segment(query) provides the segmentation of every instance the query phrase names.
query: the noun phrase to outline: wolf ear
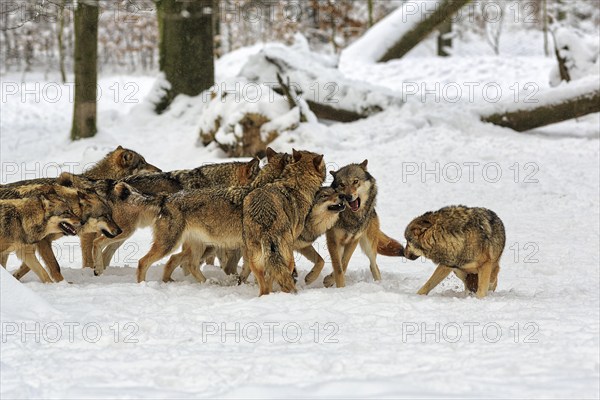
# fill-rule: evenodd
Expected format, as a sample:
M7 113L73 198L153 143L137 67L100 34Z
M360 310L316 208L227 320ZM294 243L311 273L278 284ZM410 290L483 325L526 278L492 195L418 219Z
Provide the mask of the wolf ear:
M62 172L58 178L57 179L57 183L62 186L69 187L75 186L74 185L74 178L73 174L66 172Z
M130 166L132 163L134 156L132 152L130 151L124 151L120 156L120 162L121 166L126 167Z
M362 168L366 170L367 168L368 161L366 158L360 165Z
M260 169L259 167L260 163L260 159L254 158L252 160L247 163L245 167L246 171L246 177L249 178L253 177Z
M127 184L123 182L120 182L115 185L114 190L115 194L119 199L123 201L127 199L131 194L131 187Z
M123 148L120 144L116 149L117 150L123 150Z
M269 162L270 162L273 157L278 153L271 148L272 147L267 147L266 152L266 156Z
M320 171L321 164L323 160L323 155L319 155L313 159L313 163L316 170L319 171Z
M293 155L294 162L298 162L302 158L302 154L294 149L292 149L293 151L292 155Z
M329 171L331 175L335 178L336 174L337 171L330 170L332 171Z

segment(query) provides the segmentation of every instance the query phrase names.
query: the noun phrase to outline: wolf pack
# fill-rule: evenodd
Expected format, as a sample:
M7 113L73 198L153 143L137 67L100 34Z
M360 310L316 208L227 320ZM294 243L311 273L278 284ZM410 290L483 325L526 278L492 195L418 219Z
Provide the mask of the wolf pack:
M299 253L314 265L304 279L307 285L317 281L325 266L325 261L312 244L325 234L332 270L323 280L324 287L344 287L347 267L358 245L367 256L373 280L382 279L376 255L414 259L425 257L437 264L434 273L417 293L426 295L452 272L464 283L465 290L481 298L497 287L500 258L505 245L504 224L492 210L453 205L422 215L410 222L405 231L406 246L382 232L376 210L377 187L375 178L368 172L367 161L347 165L332 173L333 180L330 186L323 186L326 179L325 156L314 152L292 150L291 154L266 149L266 165L256 158L246 162L227 162L203 165L194 169L165 172L148 162L139 153L119 146L82 174L62 173L58 178L39 178L0 185L0 263L6 268L8 257L13 252L23 263L12 275L19 280L31 270L45 283L64 281L60 267L52 249L52 242L63 236L79 236L81 245L83 268L92 268L95 275L101 275L110 263L117 249L141 227L152 227L153 241L149 251L138 261L137 282L145 282L148 269L159 260L171 256L164 267L162 281L170 282L175 269L180 267L199 282L207 281L200 268L204 263L215 264L216 258L226 274L238 276L238 283L243 284L253 273L261 295L269 294L277 285L282 292L296 292L297 273L294 252Z

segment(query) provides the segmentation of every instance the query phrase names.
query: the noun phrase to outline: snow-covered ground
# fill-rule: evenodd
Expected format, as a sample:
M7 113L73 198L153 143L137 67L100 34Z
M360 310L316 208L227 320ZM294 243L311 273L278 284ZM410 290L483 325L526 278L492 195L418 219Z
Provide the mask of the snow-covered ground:
M135 266L150 246L150 231L142 230L120 249L108 270L100 278L81 268L77 240L64 239L56 249L68 283L43 285L30 273L21 285L2 270L1 398L61 398L326 397L491 397L598 398L600 372L599 349L599 150L600 118L598 114L521 134L479 122L472 110L490 107L494 87L483 93L484 85L500 87L503 101L511 101L518 92L520 101L547 88L553 58L471 56L446 58L412 57L379 65L340 65L349 79L362 80L406 95L407 104L350 124L307 124L275 141L275 149L303 148L323 152L331 168L366 159L380 189L377 207L383 231L403 241L404 226L417 215L453 203L494 209L506 225L507 239L497 291L481 301L464 294L459 279L448 278L426 298L415 293L435 269L431 262L379 257L383 280L373 283L365 256L357 251L350 265L345 289L324 289L321 278L308 288L302 282L311 265L299 257L300 282L298 295L277 293L259 298L255 284L239 286L214 265L202 268L209 281L200 285L177 270L174 283L159 282L163 260L150 269L148 283L135 284ZM58 168L77 171L119 144L140 151L148 161L166 170L187 168L224 159L219 150L197 146L200 100L181 97L164 116L154 116L145 100L153 88L154 76L102 76L98 137L73 143L67 140L72 108L66 87L51 84L53 78L29 73L23 85L19 75L2 76L1 137L2 183L43 174L56 176ZM234 76L257 47L223 57L216 66L219 81ZM439 82L439 103L432 93L421 99L422 88L434 89ZM23 92L24 86L41 94L39 101ZM320 254L328 256L322 238L317 244ZM18 267L18 260L10 258L9 271ZM456 103L452 91L463 90Z

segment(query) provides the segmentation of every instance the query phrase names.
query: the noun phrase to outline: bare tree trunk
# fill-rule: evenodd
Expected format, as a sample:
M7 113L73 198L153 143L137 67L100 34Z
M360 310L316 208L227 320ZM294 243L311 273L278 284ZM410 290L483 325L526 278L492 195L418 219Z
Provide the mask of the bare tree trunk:
M57 41L59 54L59 65L61 76L62 84L66 83L65 57L65 46L63 40L65 20L65 11L66 0L62 0L60 6L58 18L59 18L58 23Z
M373 0L367 0L368 2L367 7L368 5L368 28L372 27L373 25Z
M383 62L402 57L417 45L443 22L450 17L471 0L443 0L439 5L434 12L430 14L427 18L423 18L414 28L407 32L400 38L396 42L377 62Z
M482 121L513 129L520 132L583 116L591 113L600 112L600 89L593 88L566 99L559 103L551 104L542 104L534 108L515 109L504 113L499 113L481 117ZM553 89L553 91L563 90L567 93L571 88L568 87L560 89Z
M552 30L554 45L554 52L558 63L559 73L561 81L570 82L571 80L570 74L567 65L567 61L566 57L561 56L559 47L559 43L557 41L553 31Z
M212 9L214 4L212 0L192 0L188 1L172 0L159 0L157 4L157 15L159 20L160 40L159 50L160 54L159 58L160 70L164 72L166 78L172 87L155 107L156 112L161 113L168 107L177 95L182 94L194 96L211 87L214 83L213 25Z
M437 52L438 56L445 57L451 55L445 50L452 47L452 39L451 35L452 33L452 22L450 18L449 18L439 26L439 34L437 40Z
M542 0L543 16L542 15L543 21L542 20L543 25L543 29L544 49L544 53L547 58L550 54L548 39L548 19L547 4L547 0Z
M75 12L74 26L75 34L74 64L75 82L74 113L71 134L72 141L82 138L93 137L97 131L96 123L97 69L98 26L99 12L97 1L80 1Z

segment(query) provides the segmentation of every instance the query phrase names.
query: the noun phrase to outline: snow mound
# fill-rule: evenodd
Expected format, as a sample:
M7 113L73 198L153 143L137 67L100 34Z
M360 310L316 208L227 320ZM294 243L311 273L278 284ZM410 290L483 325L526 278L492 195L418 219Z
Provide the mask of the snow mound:
M588 41L586 36L575 30L573 28L559 27L553 33L556 47L558 50L560 57L565 59L565 65L572 81L577 80L592 75L596 75L600 74L600 49L596 38L592 41ZM559 85L561 81L558 64L552 68L550 75L550 85L554 87Z
M277 86L277 74L281 75L284 80L289 79L291 85L304 100L329 105L333 107L353 111L361 115L366 116L393 106L401 106L403 103L400 95L386 88L346 78L336 66L331 58L311 52L300 40L295 45L290 47L280 44L268 44L257 54L250 57L240 72L241 76L253 82L263 82L269 85Z
M213 139L222 145L234 145L242 140L246 118L250 114L263 116L265 122L260 127L260 137L263 142L269 142L274 133L278 134L282 132L296 128L301 122L301 114L298 107L291 108L286 98L274 91L271 86L239 79L229 80L221 84L216 91L205 92L201 95L211 97L202 112L199 120L201 137L205 142Z
M0 268L0 299L0 321L38 320L44 320L57 315L62 314L30 289L17 280L4 268Z

